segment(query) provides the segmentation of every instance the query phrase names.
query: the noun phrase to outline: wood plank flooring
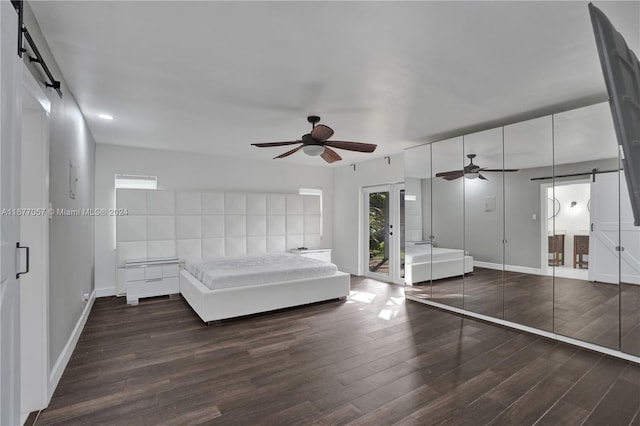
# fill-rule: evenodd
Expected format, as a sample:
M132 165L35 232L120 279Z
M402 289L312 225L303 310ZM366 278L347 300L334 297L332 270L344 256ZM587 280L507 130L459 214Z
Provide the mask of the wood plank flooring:
M548 331L618 350L622 341L622 348L633 354L640 355L640 287L633 285L622 285L623 298L620 304L618 285L563 278L530 274L495 270L475 267L473 273L463 276L437 280L431 285L407 287L406 291L413 295L479 313ZM622 340L620 334L622 328Z
M640 424L640 366L568 345L459 316L404 299L403 288L363 278L352 277L352 293L347 301L335 301L223 322L220 326L206 327L182 299L161 298L144 300L137 306L127 306L123 298L101 298L96 301L85 328L48 409L41 413L36 424L92 425L219 424L250 425L392 425L483 424L506 425Z

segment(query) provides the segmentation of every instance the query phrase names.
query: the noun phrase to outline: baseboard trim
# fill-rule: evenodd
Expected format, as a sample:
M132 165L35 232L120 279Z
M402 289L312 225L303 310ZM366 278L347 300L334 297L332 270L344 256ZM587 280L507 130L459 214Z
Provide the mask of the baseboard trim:
M94 289L90 296L88 301L70 336L68 341L53 367L49 376L48 393L48 398L47 405L48 405L74 350L87 320L96 298L96 290Z
M520 324L480 314L462 309L423 299L409 295L405 295L406 299L452 312L465 316L497 324L526 332L591 350L597 352L612 356L636 363L640 364L640 357L576 339L550 332L530 327Z
M474 260L474 266L479 267L496 270L503 270L511 272L525 273L539 275L543 275L543 274L540 268L525 267L521 266L513 265L505 265L496 263L486 262Z
M105 297L116 296L117 294L117 290L115 286L113 287L100 288L95 290L96 296L97 297Z

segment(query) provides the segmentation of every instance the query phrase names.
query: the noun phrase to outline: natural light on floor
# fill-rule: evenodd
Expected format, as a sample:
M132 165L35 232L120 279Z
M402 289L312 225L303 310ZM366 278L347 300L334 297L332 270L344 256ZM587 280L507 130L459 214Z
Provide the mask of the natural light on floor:
M398 313L400 308L404 302L404 297L391 297L389 301L387 301L385 308L381 310L378 316L380 319L390 320L396 317Z
M362 292L354 291L350 291L350 295L349 298L350 300L364 303L371 303L374 299L377 296L373 293Z

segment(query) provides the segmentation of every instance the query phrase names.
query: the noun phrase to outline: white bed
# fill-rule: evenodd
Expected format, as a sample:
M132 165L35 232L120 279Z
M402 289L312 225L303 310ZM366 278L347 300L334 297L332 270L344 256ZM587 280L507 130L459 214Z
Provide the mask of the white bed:
M327 300L347 297L350 290L350 275L337 271L335 265L314 259L288 253L270 253L262 255L252 255L187 261L180 275L180 291L182 295L204 322L209 322Z
M473 272L473 256L464 255L463 250L435 247L428 243L416 242L406 242L405 249L405 283L409 285L425 281L451 277Z

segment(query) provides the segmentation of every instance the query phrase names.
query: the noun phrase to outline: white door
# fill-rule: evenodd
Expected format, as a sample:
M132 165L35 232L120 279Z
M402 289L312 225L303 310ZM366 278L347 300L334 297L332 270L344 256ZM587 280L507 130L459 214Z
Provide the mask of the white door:
M595 182L591 182L591 226L589 242L589 269L588 280L594 281L618 284L620 267L618 246L620 246L619 217L619 173L605 173L596 175Z
M16 276L19 266L16 246L19 236L20 218L11 210L19 207L19 185L21 105L21 99L18 94L22 84L22 62L17 53L17 16L10 2L0 0L0 100L0 177L0 209L4 214L0 215L0 425L14 425L20 423L20 301L19 281Z
M403 265L401 257L403 250L402 244L403 222L404 216L401 212L404 189L404 184L387 184L363 188L363 209L364 237L362 242L364 249L364 275L384 281L400 284L404 283L403 276Z

